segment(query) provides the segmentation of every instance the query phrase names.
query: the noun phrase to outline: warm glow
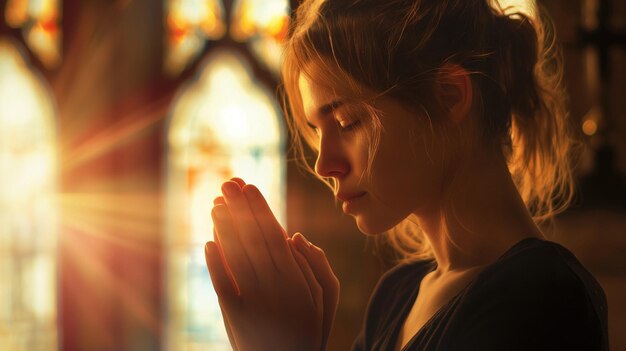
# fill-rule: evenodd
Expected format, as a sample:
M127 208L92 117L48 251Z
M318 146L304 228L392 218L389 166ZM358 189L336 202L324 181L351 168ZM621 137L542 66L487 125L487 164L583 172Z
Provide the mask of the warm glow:
M596 29L598 25L598 16L597 16L599 5L599 0L584 0L580 2L581 6L581 14L582 24L585 29L592 30Z
M0 286L0 349L16 351L27 350L57 350L56 299L56 242L57 238L55 201L56 175L54 111L49 91L41 78L32 71L14 44L5 40L0 40L0 270L3 282Z
M583 118L582 129L583 133L588 136L592 136L596 134L598 130L599 126L599 122L601 119L601 111L599 106L593 106L587 113Z
M531 17L535 16L536 9L536 5L535 0L497 0L501 7L504 11L504 13L508 14L512 13L519 12L523 13Z
M583 132L587 135L590 136L594 135L597 131L597 129L598 127L596 122L592 120L585 120L582 127L583 128Z
M287 1L281 0L260 1L256 0L238 0L234 8L233 17L232 34L234 38L240 41L245 41L250 37L257 34L266 35L282 40L284 36L288 22L288 13L289 7Z
M251 73L242 60L230 52L222 51L210 57L197 79L182 90L173 108L168 135L167 229L168 262L167 266L168 304L167 348L173 350L198 349L230 349L216 296L213 291L204 258L204 243L212 238L213 228L210 213L213 198L219 195L221 183L233 176L239 176L256 185L266 196L279 221L285 225L284 190L284 137L275 98L251 78Z

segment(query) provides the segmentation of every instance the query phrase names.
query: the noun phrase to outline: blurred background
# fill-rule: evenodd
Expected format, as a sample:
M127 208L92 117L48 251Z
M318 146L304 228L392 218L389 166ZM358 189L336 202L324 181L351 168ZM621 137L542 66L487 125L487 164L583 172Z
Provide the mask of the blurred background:
M277 95L281 50L291 12L298 2L281 0L0 0L0 335L0 350L229 350L222 319L204 262L203 243L212 238L211 203L223 180L236 175L259 186L289 233L300 231L325 250L342 284L340 303L329 350L347 350L360 329L368 297L380 275L395 262L386 248L379 249L358 232L352 219L342 214L328 189L298 168L289 151L289 138ZM608 299L611 350L626 350L626 2L617 0L540 0L552 15L563 51L571 117L584 139L582 158L575 168L579 191L574 207L558 217L550 238L570 248L602 284ZM503 1L532 9L533 1Z

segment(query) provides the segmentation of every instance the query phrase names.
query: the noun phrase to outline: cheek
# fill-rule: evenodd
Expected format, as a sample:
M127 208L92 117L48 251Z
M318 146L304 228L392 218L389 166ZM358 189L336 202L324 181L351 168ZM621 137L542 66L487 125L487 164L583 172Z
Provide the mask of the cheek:
M366 172L368 167L369 147L368 139L366 134L355 134L352 140L345 141L344 148L347 158L349 161L351 170L359 180L366 183Z
M400 133L394 137L382 141L374 163L372 178L373 184L381 191L378 195L385 203L389 205L391 210L400 214L400 221L410 214L424 207L436 204L441 180L441 168L440 163L436 162L438 156L432 150L425 147L424 135L416 136L402 135L407 133Z

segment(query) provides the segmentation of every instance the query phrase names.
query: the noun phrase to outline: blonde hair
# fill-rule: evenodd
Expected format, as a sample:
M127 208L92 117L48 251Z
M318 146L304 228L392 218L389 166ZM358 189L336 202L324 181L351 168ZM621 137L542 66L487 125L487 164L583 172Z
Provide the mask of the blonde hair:
M283 102L293 139L293 147L304 168L336 190L333 182L316 174L306 156L305 145L316 151L318 138L306 124L298 83L301 74L323 87L358 103L371 117L368 132L370 136L370 165L376 151L382 123L371 101L381 96L389 96L432 117L438 107L433 96L433 84L445 64L457 64L468 72L476 91L474 105L479 112L481 131L480 140L500 148L507 161L510 172L520 194L536 222L540 224L566 209L572 200L574 189L571 161L574 140L565 105L566 97L563 86L561 57L550 20L540 8L533 17L520 12L506 13L497 2L486 0L305 0L298 8L291 26L284 55L283 77L285 94ZM389 232L386 239L404 261L428 258L433 256L428 241L421 231L409 217Z

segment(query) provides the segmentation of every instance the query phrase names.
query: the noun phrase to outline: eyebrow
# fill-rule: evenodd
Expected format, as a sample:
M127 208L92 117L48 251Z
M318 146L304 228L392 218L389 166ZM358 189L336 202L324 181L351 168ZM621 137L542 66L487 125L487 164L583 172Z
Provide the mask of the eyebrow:
M317 109L317 115L321 116L325 116L330 114L335 110L344 104L344 100L334 100L330 102L321 106ZM307 119L306 118L306 122L309 127L313 129L314 129L318 128L313 124Z

